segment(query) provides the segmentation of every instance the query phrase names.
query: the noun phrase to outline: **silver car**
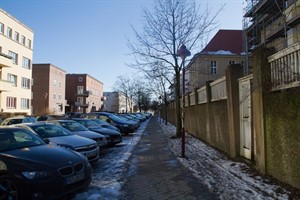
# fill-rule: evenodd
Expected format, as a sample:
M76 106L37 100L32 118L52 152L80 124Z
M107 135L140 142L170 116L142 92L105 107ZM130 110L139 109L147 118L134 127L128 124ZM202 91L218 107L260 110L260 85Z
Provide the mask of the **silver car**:
M51 123L41 122L37 122L35 123L31 123L17 124L13 126L15 126L23 128L29 130L38 135L42 138L44 139L48 139L50 142L66 148L68 148L78 152L86 156L90 162L98 161L99 157L99 147L95 141L94 140L83 137L77 135L72 133L66 129L64 129L64 128Z
M100 147L104 147L108 145L108 137L105 136L99 133L94 132L89 130L85 127L79 123L73 120L50 120L49 123L53 123L62 127L72 132L73 133L83 137L86 137L95 140Z

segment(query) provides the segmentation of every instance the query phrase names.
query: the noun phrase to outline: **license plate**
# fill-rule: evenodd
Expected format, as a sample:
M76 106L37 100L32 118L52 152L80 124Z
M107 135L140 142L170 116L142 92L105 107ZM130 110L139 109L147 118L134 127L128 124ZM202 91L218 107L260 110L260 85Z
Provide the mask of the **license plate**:
M79 173L81 174L77 174L73 176L69 177L65 179L65 184L68 184L66 185L71 184L77 182L83 179L84 179L84 173Z

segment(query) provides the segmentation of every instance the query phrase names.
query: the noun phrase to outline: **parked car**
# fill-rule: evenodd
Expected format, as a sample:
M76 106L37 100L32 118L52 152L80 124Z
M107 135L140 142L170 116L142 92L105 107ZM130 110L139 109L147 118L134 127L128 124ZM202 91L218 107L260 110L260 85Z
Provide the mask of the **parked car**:
M131 123L124 120L115 115L116 114L105 112L92 112L90 113L86 113L86 118L97 118L107 122L115 126L120 129L121 133L128 135L129 133L133 133L138 128L138 124L134 123Z
M4 119L1 124L3 126L11 125L15 124L24 123L29 123L36 122L36 118L32 116L14 116L16 117L12 117Z
M42 122L37 122L35 123L31 123L19 124L15 125L15 126L23 128L29 130L33 132L44 139L49 139L49 141L63 147L71 149L80 153L87 157L90 162L98 161L99 157L99 146L94 140L77 135L62 127L55 124Z
M84 189L91 183L91 175L92 169L90 164L85 156L69 149L62 148L54 144L48 144L42 139L33 133L25 129L14 127L0 127L0 198L5 200L9 199L13 199L17 200L22 199L60 199L71 196Z
M66 129L77 135L95 140L100 147L104 147L108 145L108 141L106 136L103 135L89 130L85 127L79 123L73 120L52 120L48 122L61 126Z
M41 116L37 116L36 119L38 121L46 121L58 119L66 119L69 117L65 115L43 115Z
M91 118L89 119L95 122L99 125L104 128L106 128L118 131L119 132L121 132L120 129L115 126L112 125L105 121L99 119L93 118Z
M127 114L116 114L116 116L120 117L120 118L125 120L126 121L127 121L134 123L139 124L143 121L142 120L135 118L134 118L131 116Z
M140 123L144 121L145 120L143 120L140 118L130 113L125 114L127 113L119 113L118 116L124 117L130 120L134 120Z
M72 120L79 122L81 124L91 131L93 131L101 134L107 136L108 140L108 145L112 146L114 145L122 142L122 136L120 132L118 131L107 128L102 127L95 122L89 119L83 118L73 118Z

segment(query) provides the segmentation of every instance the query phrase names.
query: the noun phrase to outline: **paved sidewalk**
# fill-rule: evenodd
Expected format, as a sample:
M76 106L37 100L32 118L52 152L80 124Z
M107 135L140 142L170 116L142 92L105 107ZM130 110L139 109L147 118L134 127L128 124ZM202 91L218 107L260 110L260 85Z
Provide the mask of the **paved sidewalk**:
M153 116L150 120L140 141L136 146L131 157L130 162L129 174L122 190L123 196L119 199L124 200L164 200L168 199L177 200L208 200L217 199L200 181L188 173L171 152L168 147L167 141L158 122L157 117Z

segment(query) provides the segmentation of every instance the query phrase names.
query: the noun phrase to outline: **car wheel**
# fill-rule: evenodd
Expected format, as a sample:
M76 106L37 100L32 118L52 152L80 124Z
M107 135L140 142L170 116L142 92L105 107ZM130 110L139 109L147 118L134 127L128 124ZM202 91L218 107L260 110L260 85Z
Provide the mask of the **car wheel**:
M17 183L14 179L7 175L4 175L0 176L0 200L18 200L20 196L20 191L19 187Z

